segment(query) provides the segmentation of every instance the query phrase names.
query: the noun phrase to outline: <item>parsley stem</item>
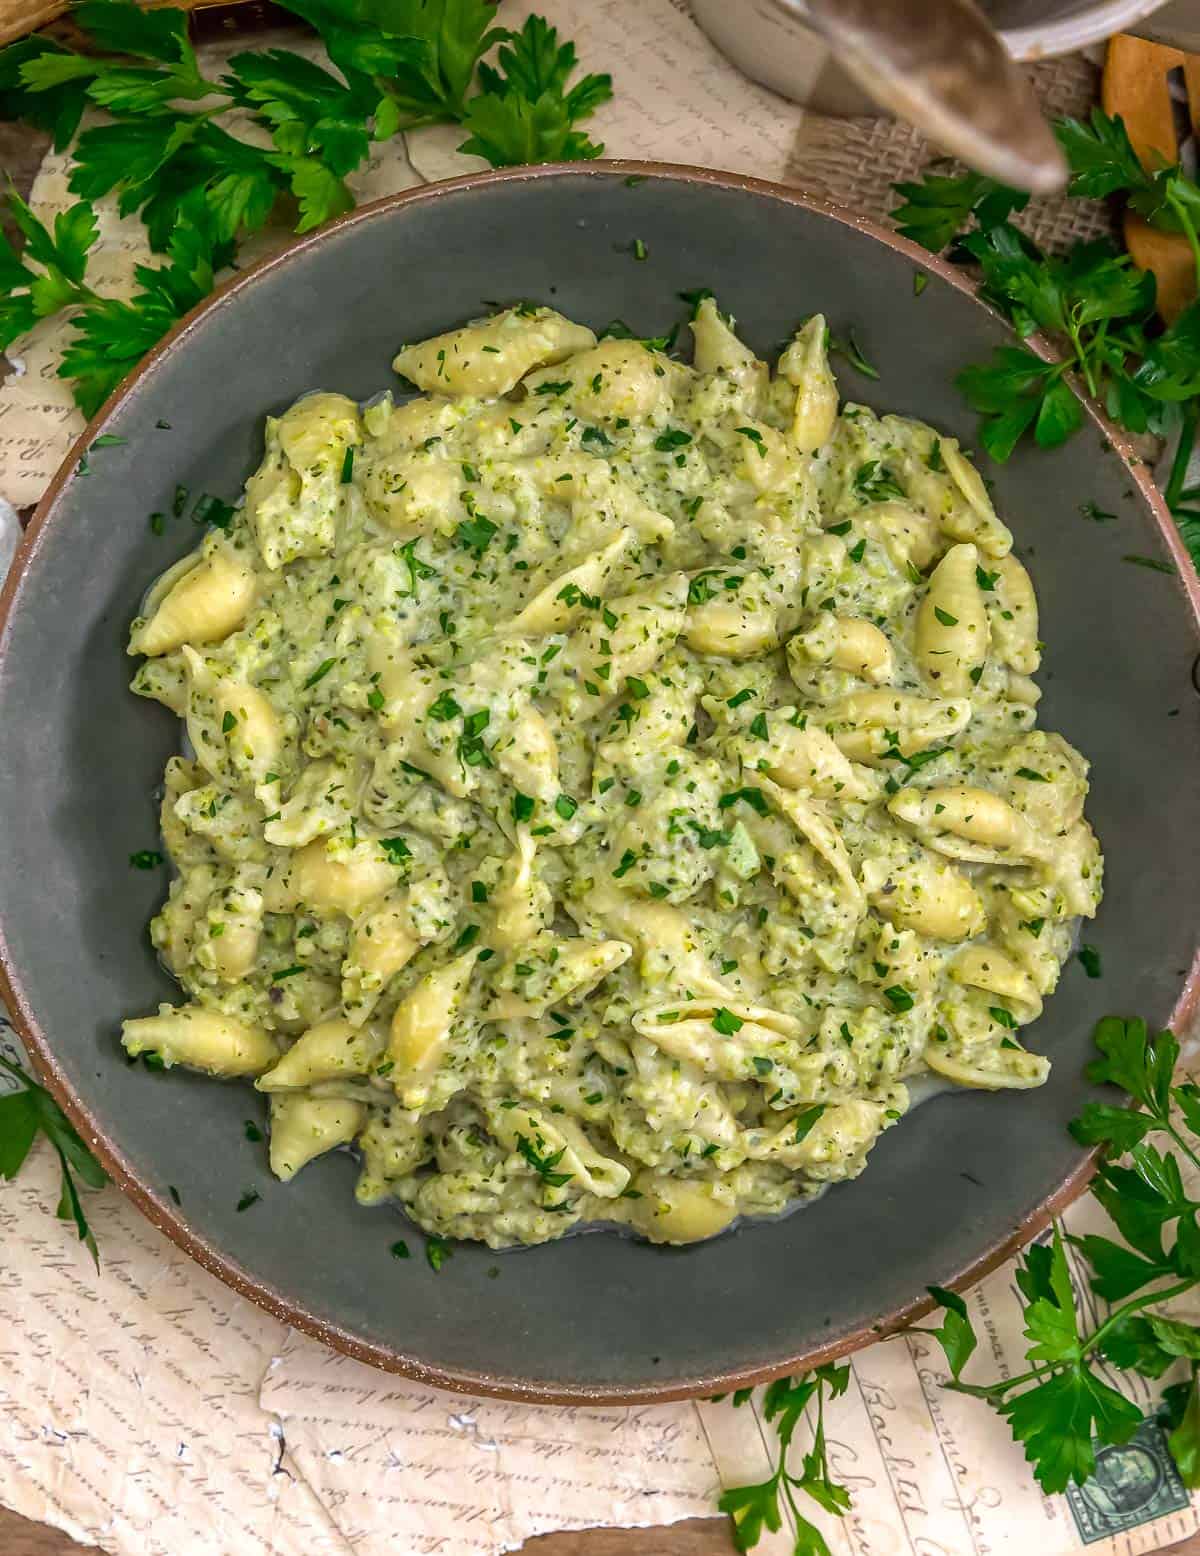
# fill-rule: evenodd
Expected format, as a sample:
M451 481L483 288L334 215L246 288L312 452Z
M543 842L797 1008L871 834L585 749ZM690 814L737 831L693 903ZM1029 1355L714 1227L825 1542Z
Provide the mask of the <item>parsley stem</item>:
M1156 1303L1166 1302L1193 1289L1197 1282L1193 1279L1184 1279L1170 1286L1136 1296L1114 1309L1100 1326L1083 1344L1082 1355L1086 1356L1095 1349L1110 1330L1126 1316Z
M1174 191L1168 186L1167 202L1171 207L1179 221L1191 249L1196 273L1197 290L1200 290L1200 241L1189 213Z
M1079 325L1069 312L1065 319L1066 329L1077 359L1074 365L1083 373L1090 397L1096 398L1098 391L1095 375L1088 351L1082 340Z
M1082 1341L1079 1356L1081 1361L1096 1349L1111 1330L1127 1316L1156 1303L1164 1303L1195 1288L1197 1281L1186 1279L1169 1286L1136 1296L1114 1309L1096 1330ZM951 1381L944 1385L947 1389L995 1401L1020 1384L1043 1381L1055 1371L1055 1367L1039 1366L1007 1379L988 1385L972 1385Z
M1197 422L1200 417L1200 406L1195 399L1183 402L1178 443L1172 463L1169 478L1164 491L1164 499L1173 512L1184 495L1183 489L1194 446Z
M1200 1169L1200 1159L1192 1148L1178 1132L1173 1123L1168 1118L1164 1124L1164 1128L1174 1142L1187 1156L1194 1166Z

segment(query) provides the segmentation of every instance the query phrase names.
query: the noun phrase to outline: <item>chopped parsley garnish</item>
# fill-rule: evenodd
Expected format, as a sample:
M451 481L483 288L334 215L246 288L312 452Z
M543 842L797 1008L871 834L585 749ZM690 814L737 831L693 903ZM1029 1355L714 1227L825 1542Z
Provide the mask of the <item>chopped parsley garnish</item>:
M409 587L407 593L416 598L418 581L436 576L436 569L429 565L415 555L419 539L415 538L396 549L409 570Z
M536 802L534 798L518 791L513 794L511 805L511 813L514 821L518 823L526 822L533 816Z
M411 1258L410 1250L405 1240L401 1239L393 1243L390 1248L391 1257L398 1260L407 1260Z
M894 985L885 988L884 993L895 1012L902 1013L911 1010L915 1003L913 996L906 989L899 985Z
M797 1144L801 1143L819 1120L828 1106L822 1103L806 1109L795 1118L795 1128L792 1143Z
M245 1121L244 1126L244 1132L246 1140L252 1143L256 1143L261 1142L264 1138L263 1134L259 1126L252 1121Z
M765 817L769 812L769 806L766 797L760 789L752 787L746 787L720 795L718 807L723 810L732 807L740 801L747 804L760 815Z
M1079 948L1078 958L1088 978L1093 979L1098 979L1102 977L1101 955L1097 948L1084 942Z
M448 1239L431 1234L426 1237L425 1251L427 1263L435 1273L440 1272L446 1260L453 1258L453 1251Z
M156 868L164 863L164 855L156 850L143 849L130 854L129 859L130 866L137 869L146 871Z
M399 865L404 861L412 858L411 851L404 838L399 836L380 838L379 844L389 862L395 865Z
M877 381L880 376L879 372L866 357L859 345L852 329L844 340L830 335L828 339L828 349L831 353L843 355L856 370L864 376Z
M555 811L563 820L568 821L572 819L578 810L578 802L571 796L565 793L560 793L555 800Z
M427 709L427 717L439 722L448 722L462 715L462 709L449 690L443 690Z
M943 755L947 754L953 749L949 746L938 748L930 748L907 757L900 756L898 751L894 753L912 773L917 771ZM894 755L890 751L886 755Z
M740 425L734 430L755 445L761 458L767 458L767 449L762 433L757 429Z
M459 546L472 552L477 558L481 557L498 531L498 526L483 515L477 513L458 524L454 532L454 539Z
M235 511L233 506L210 494L205 493L198 497L193 507L191 516L192 522L198 525L205 524L225 530L230 528Z
M244 1212L260 1200L261 1196L257 1190L250 1189L245 1191L242 1195L237 1204L236 1209L238 1213Z
M331 657L323 661L311 675L304 681L302 689L310 689L323 679L332 669L336 663L336 658Z
M680 429L670 429L657 436L654 441L654 448L659 451L670 451L686 446L693 441L692 435Z
M743 1020L724 1007L718 1007L714 1012L710 1022L712 1026L720 1035L731 1036L737 1033L744 1024Z
M547 1155L538 1150L538 1146L545 1146L540 1137L536 1145L521 1133L516 1138L517 1151L534 1170L546 1185L553 1188L561 1187L571 1181L573 1175L569 1173L561 1173L553 1171L565 1154L566 1146L551 1154Z
M906 499L906 493L895 476L877 459L864 462L856 471L853 482L854 490L867 503Z
M352 481L354 466L355 451L353 446L348 446L345 451L340 474L340 483L344 485L348 484Z
M1046 783L1051 781L1046 775L1032 769L1025 767L1020 767L1015 770L1017 776L1027 780Z
M939 606L934 606L934 615L938 622L947 627L952 627L959 624L959 619Z

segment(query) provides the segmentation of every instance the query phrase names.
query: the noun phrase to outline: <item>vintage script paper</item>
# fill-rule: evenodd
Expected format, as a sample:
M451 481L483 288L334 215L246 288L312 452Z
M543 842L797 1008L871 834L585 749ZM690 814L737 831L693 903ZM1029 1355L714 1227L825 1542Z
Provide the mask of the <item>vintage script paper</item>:
M1147 1556L1200 1531L1200 1496L1190 1496L1178 1477L1159 1427L1146 1423L1128 1446L1101 1449L1096 1476L1064 1495L1043 1496L1004 1422L982 1402L943 1389L949 1373L936 1340L911 1335L877 1344L854 1355L848 1392L825 1411L833 1474L853 1495L853 1510L841 1521L807 1501L800 1511L822 1530L834 1556L1063 1556L1086 1548L1091 1556ZM967 1381L985 1381L1027 1370L1020 1304L1011 1262L977 1286L966 1298L980 1344L967 1369ZM772 1473L773 1434L757 1399L742 1409L701 1403L697 1406L725 1484L760 1481ZM1172 1373L1155 1383L1100 1367L1103 1377L1151 1414ZM1090 1195L1068 1210L1064 1224L1074 1233L1113 1231ZM1084 1273L1075 1262L1076 1287L1088 1322L1108 1311L1087 1289ZM756 1548L764 1556L791 1556L793 1536L786 1527ZM1195 1321L1199 1314L1173 1309L1177 1316ZM809 1440L797 1433L801 1452Z

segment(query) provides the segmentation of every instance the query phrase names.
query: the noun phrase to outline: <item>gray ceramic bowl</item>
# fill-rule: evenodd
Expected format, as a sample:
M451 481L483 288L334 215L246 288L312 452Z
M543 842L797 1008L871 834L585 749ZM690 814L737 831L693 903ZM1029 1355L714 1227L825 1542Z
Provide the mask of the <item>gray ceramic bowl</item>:
M849 1349L921 1310L926 1284L967 1282L1033 1234L1085 1181L1088 1163L1064 1129L1086 1092L1081 1073L1096 1018L1115 1010L1164 1021L1183 1012L1200 913L1200 735L1191 674L1197 651L1197 590L1156 496L1098 416L1061 451L1023 453L994 474L997 500L1035 574L1047 642L1044 717L1093 759L1092 817L1108 854L1108 895L1090 937L1104 953L1103 981L1071 964L1031 1041L1056 1059L1049 1085L1032 1093L942 1095L881 1141L864 1176L797 1215L677 1251L601 1233L504 1256L464 1245L436 1276L419 1256L398 1264L388 1247L406 1227L392 1210L356 1208L350 1158L325 1158L285 1188L242 1128L261 1106L246 1087L127 1067L116 1044L119 1019L178 993L154 958L143 927L165 888L162 875L129 869L130 852L155 844L154 789L179 736L175 718L127 693L126 629L148 579L197 539L183 523L155 538L146 516L168 508L176 482L232 498L259 457L263 416L317 386L365 397L388 383L396 343L439 331L481 311L487 300L542 299L598 327L617 316L649 335L680 315L678 290L711 286L759 352L771 352L802 314L822 308L839 334L851 327L881 373L874 383L838 363L843 393L933 422L970 442L975 425L952 384L956 371L1010 337L949 270L869 225L773 186L683 169L606 164L487 176L424 189L358 212L238 280L184 324L94 422L43 502L5 592L0 687L0 819L4 840L0 927L10 1002L38 1069L113 1175L158 1226L229 1283L296 1325L362 1358L429 1381L520 1398L589 1401L707 1394ZM87 476L72 473L78 457L103 429L129 442L93 452ZM1177 564L1177 577L1126 563L1129 553ZM1117 516L1103 525L1080 516L1087 500ZM262 1199L243 1215L235 1207L247 1187ZM915 298L914 269L932 277Z

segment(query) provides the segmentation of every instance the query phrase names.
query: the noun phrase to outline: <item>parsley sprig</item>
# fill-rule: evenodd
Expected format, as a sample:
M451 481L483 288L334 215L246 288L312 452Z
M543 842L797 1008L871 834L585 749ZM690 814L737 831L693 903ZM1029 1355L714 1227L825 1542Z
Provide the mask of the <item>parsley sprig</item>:
M496 26L493 0L282 0L322 38L330 69L287 48L236 53L218 78L204 76L187 35L187 12L167 7L146 11L130 0L84 0L71 15L94 47L86 56L40 34L0 50L0 115L48 129L59 151L74 143L69 189L80 199L47 230L14 194L9 205L26 241L24 264L6 243L0 251L0 350L29 330L36 321L69 309L78 336L61 368L85 414L92 414L131 367L212 287L214 273L233 259L237 243L284 209L297 232L305 232L354 207L346 177L367 160L373 144L407 129L443 122L460 123L469 134L460 148L498 165L595 158L604 149L576 127L612 96L610 76L591 74L568 86L577 66L575 49L539 16L529 16L518 33ZM86 262L98 232L92 202L115 194L121 215L140 213L152 251L167 255L166 267L138 270L139 293L129 303L99 296L85 283ZM215 122L234 108L248 121L246 138ZM106 120L78 132L85 109L101 110ZM498 44L497 68L482 57Z
M797 1503L797 1494L811 1498L818 1506L839 1517L851 1507L850 1493L833 1479L828 1457L824 1419L825 1400L843 1395L849 1383L849 1366L824 1365L799 1378L782 1377L768 1386L763 1399L763 1416L776 1425L779 1458L773 1474L764 1482L727 1489L717 1505L732 1518L734 1543L740 1552L750 1551L765 1531L776 1532L781 1528L783 1504L790 1510L796 1530L794 1556L830 1556L828 1544L816 1526L803 1516ZM815 1414L812 1444L803 1457L799 1476L793 1474L788 1467L789 1451L797 1428L810 1406ZM753 1391L745 1388L732 1396L735 1407L747 1403Z
M920 1330L938 1338L951 1371L950 1389L982 1399L1005 1417L1045 1491L1063 1491L1071 1480L1083 1484L1095 1470L1095 1443L1124 1443L1143 1422L1141 1411L1100 1376L1103 1365L1156 1380L1181 1358L1189 1365L1190 1377L1165 1389L1159 1419L1171 1428L1167 1443L1186 1485L1200 1487L1200 1328L1153 1311L1200 1286L1200 1202L1185 1190L1178 1152L1200 1170L1195 1138L1200 1132L1200 1086L1174 1078L1180 1049L1170 1031L1150 1036L1143 1020L1101 1020L1094 1035L1101 1057L1088 1067L1089 1079L1122 1087L1137 1105L1132 1108L1090 1102L1070 1127L1076 1140L1103 1152L1092 1190L1122 1240L1100 1235L1070 1236L1056 1223L1049 1243L1028 1248L1015 1277L1025 1305L1028 1371L982 1385L963 1381L962 1373L977 1343L964 1302L953 1293L930 1288L946 1315L939 1330ZM1090 1331L1082 1324L1066 1249L1071 1244L1085 1268L1090 1289L1111 1309ZM1160 1150L1148 1137L1163 1134L1176 1150Z
M1104 404L1110 418L1134 434L1179 435L1181 453L1166 490L1167 499L1194 560L1200 565L1200 488L1185 488L1185 474L1200 414L1200 301L1193 303L1165 330L1154 319L1156 291L1153 274L1139 272L1128 255L1106 240L1077 241L1061 254L1046 254L1009 219L1028 198L972 172L959 177L929 171L918 181L895 186L904 202L892 212L901 232L935 252L949 247L952 257L978 265L985 297L1006 314L1021 337L1043 330L1060 348L1060 359L1048 363L1026 346L999 346L987 362L969 366L958 378L959 387L982 419L980 438L989 455L1002 463L1027 434L1041 447L1056 447L1078 431L1084 418L1068 384L1073 376ZM1142 167L1121 120L1094 109L1089 120L1063 119L1055 129L1072 171L1070 194L1090 199L1118 195L1153 225L1187 236L1200 284L1200 186L1175 163L1149 172Z
M19 1066L0 1053L0 1067L18 1082L19 1089L0 1098L0 1179L12 1180L25 1162L39 1134L45 1136L58 1156L61 1168L61 1195L57 1210L58 1218L73 1222L80 1240L84 1242L99 1269L98 1250L74 1175L90 1188L101 1188L108 1179L51 1095Z

